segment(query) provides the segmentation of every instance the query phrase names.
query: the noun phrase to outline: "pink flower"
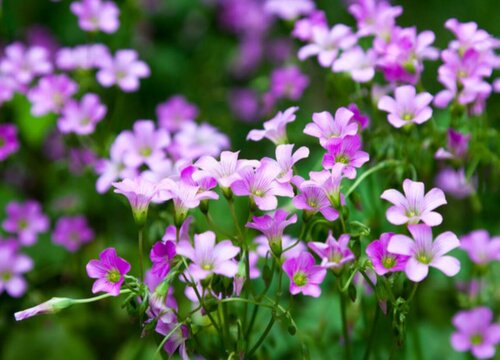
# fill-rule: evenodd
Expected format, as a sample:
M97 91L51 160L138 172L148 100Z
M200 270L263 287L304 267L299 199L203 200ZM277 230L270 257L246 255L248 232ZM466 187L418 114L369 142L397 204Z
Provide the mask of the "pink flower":
M289 278L290 280L290 286L289 290L292 295L296 295L300 293L308 296L317 297L321 296L321 289L319 285L322 283L326 275L326 270L319 266L315 265L314 257L309 252L302 252L299 256L292 258L288 258L283 264L283 269Z
M281 256L281 260L286 259L293 257L297 257L301 253L308 250L303 242L292 238L285 234L281 237L281 242L283 251ZM267 257L271 251L269 240L266 236L261 235L256 237L254 241L257 245L256 251L258 255L263 258Z
M387 249L389 252L410 257L407 262L405 268L405 272L408 278L414 282L419 282L426 278L429 270L429 266L439 269L447 276L451 277L456 275L460 269L460 263L455 257L444 255L461 245L456 235L449 231L441 234L433 241L432 228L424 224L412 224L407 226L413 238L403 235L393 235L389 242Z
M500 324L493 322L493 312L487 307L481 306L465 311L460 311L454 316L452 321L457 331L451 335L451 344L454 349L459 352L471 351L472 355L476 358L481 359L487 359L495 357L495 348L500 341Z
M86 69L84 70L98 68L103 59L108 59L111 57L108 47L102 44L91 44L89 45L80 45L73 48L62 48L57 51L55 61L59 69L69 71L67 70Z
M234 194L238 196L248 196L254 201L258 208L264 211L277 209L277 196L293 197L293 190L290 184L286 186L275 181L282 171L276 163L263 159L260 166L255 170L250 167L246 167L240 170L241 179L232 183L231 188Z
M121 194L126 196L131 206L134 218L138 224L144 224L147 215L148 209L150 203L159 191L157 185L150 182L142 177L137 177L133 179L126 178L123 181L111 183L115 188L115 193Z
M251 130L247 136L247 140L258 141L262 140L263 138L267 138L277 145L287 143L286 125L289 123L294 121L296 117L295 112L300 108L296 107L291 107L283 112L278 112L276 116L270 120L264 123L264 130Z
M309 174L310 180L305 181L299 185L301 188L307 186L317 187L322 189L328 198L331 204L335 207L339 207L343 200L340 190L342 178L342 169L336 168L338 169L332 169L332 171L325 170L318 172L310 172Z
M303 92L309 83L309 79L307 75L303 74L297 66L289 66L281 68L274 69L271 75L271 82L269 95L274 99L279 99L284 98L296 101L300 99Z
M73 217L62 217L57 221L52 237L53 243L61 245L71 252L76 252L82 245L91 241L94 239L94 231L88 226L86 218L83 216L75 216Z
M21 275L29 271L33 268L33 261L26 255L18 253L18 247L15 241L10 241L0 241L0 295L5 291L11 296L16 298L20 297L25 293L27 286L26 280Z
M378 108L389 113L388 118L389 123L395 127L400 128L406 125L414 123L417 124L421 124L432 118L432 109L428 106L432 101L432 95L426 92L417 95L414 87L410 85L395 88L395 98L384 96L378 101Z
M436 152L435 157L437 159L457 159L464 158L467 154L469 141L472 135L465 135L461 133L450 128L447 133L447 149L441 148Z
M354 81L361 83L363 83L371 81L375 75L376 55L372 49L370 49L366 52L360 47L355 47L346 51L345 51L333 65L333 72L345 72L349 73Z
M28 98L32 104L31 113L35 116L41 116L51 112L55 113L59 113L66 103L78 90L78 85L67 76L63 74L64 75L49 75L40 79L37 85L30 90L28 94Z
M78 17L79 25L82 30L91 32L100 31L107 33L113 33L119 28L119 22L118 18L119 14L119 10L115 3L111 1L91 0L81 0L81 2L73 2L70 7L71 11Z
M269 246L273 253L278 257L281 255L283 249L282 242L283 233L285 228L290 225L296 223L298 215L294 214L288 219L289 214L285 211L279 208L273 215L253 216L253 221L246 224L246 227L255 229L261 231L266 237L269 242Z
M314 27L321 27L328 28L325 12L320 10L316 10L311 12L307 18L300 19L295 22L294 27L292 34L295 37L303 41L308 41L312 39L312 35Z
M263 9L267 14L274 15L285 20L292 20L297 18L302 15L307 15L315 9L315 3L311 0L266 0Z
M401 225L406 223L411 224L416 224L421 221L430 226L436 226L442 223L442 216L433 210L442 205L447 204L443 191L437 188L433 188L425 195L424 183L420 182L415 182L407 178L403 183L404 195L395 189L386 190L382 193L381 198L390 202L394 205L388 209L386 215L389 222L395 225Z
M100 69L96 74L98 82L105 87L110 87L116 84L125 92L132 92L138 90L139 86L139 79L147 77L150 75L150 69L146 63L138 59L138 54L135 50L129 49L117 50L114 58L111 57L102 59L99 65Z
M489 233L485 230L475 230L468 234L461 237L460 241L462 249L466 251L470 259L475 263L479 265L485 265L493 261L500 261L500 236L495 236L490 238Z
M196 106L188 102L185 97L178 95L170 97L167 101L160 104L156 107L156 112L158 119L158 123L160 127L172 132L179 130L185 122L193 122L198 115L198 110Z
M350 179L354 179L356 176L356 168L360 167L365 163L369 161L369 154L361 150L361 141L359 135L347 136L342 139L330 139L326 145L328 153L323 157L323 166L327 169L333 169L334 172L341 171L344 176Z
M293 168L296 163L301 160L309 156L309 149L306 147L301 147L293 153L294 144L281 144L276 147L276 161L272 159L266 158L278 165L281 170L280 174L278 175L277 180L280 183L288 183L292 181L293 175Z
M402 6L390 6L389 2L374 0L360 0L353 3L349 6L349 11L355 18L357 22L358 32L359 36L376 35L381 36L395 25L395 18L399 16L403 11Z
M167 242L158 241L152 246L150 253L150 258L152 263L152 267L151 272L163 280L169 272L171 263L176 254L176 244L172 241L165 241Z
M368 116L362 113L358 107L355 103L352 103L347 106L347 109L351 111L354 114L350 121L351 123L355 123L358 124L358 130L364 129L368 127L370 122L370 120Z
M358 130L358 125L352 122L354 113L345 107L340 107L335 114L335 118L328 112L313 113L313 122L307 124L304 130L304 134L319 138L320 143L324 148L329 140L335 138L343 138L349 135L356 135Z
M18 83L27 85L31 83L36 76L45 75L49 74L53 69L49 58L50 54L45 48L37 46L27 48L22 44L17 42L7 46L4 51L4 56L0 63L0 72L12 78Z
M169 336L163 348L169 355L170 358L178 349L180 358L183 360L189 360L190 358L187 353L185 341L189 338L189 330L186 325L182 325L174 331L174 330L178 324L174 323L166 323L160 320L155 328L155 331L164 337Z
M26 246L32 246L37 240L37 234L45 232L49 229L49 220L47 216L42 213L42 209L39 203L33 200L29 200L23 203L17 202L12 202L8 203L6 209L7 217L2 224L5 231L17 234L20 244Z
M19 141L17 135L17 127L13 124L0 124L0 161L2 161L9 157L12 154L17 152L19 148Z
M98 122L100 122L104 117L107 110L106 106L101 103L98 96L95 94L89 93L84 95L79 104L77 101L71 100L66 103L61 112L61 116L58 121L58 128L63 133L69 133L73 132L80 135L87 135L93 133Z
M227 240L222 241L216 244L215 233L208 231L194 236L194 248L189 242L182 242L177 245L177 253L190 259L192 262L189 266L188 270L195 280L202 280L213 274L217 274L231 278L235 276L237 272L237 264L234 258L240 251L240 249L232 245L231 241Z
M317 184L310 182L300 181L299 187L300 193L293 198L293 204L295 208L303 210L307 213L312 214L319 212L329 221L333 221L337 219L339 215L338 211L334 208L333 208L325 190Z
M401 255L390 253L387 249L390 240L395 233L384 233L380 235L380 239L372 242L366 247L366 253L372 264L375 271L378 275L382 276L389 272L404 271L408 257L408 256Z
M356 36L352 32L350 28L342 24L337 24L331 29L321 27L314 27L312 30L312 36L311 43L303 47L299 50L298 57L302 61L312 56L317 56L320 65L324 67L331 67L338 56L340 50L346 50L355 45L357 41Z
M130 271L131 267L129 263L124 259L118 256L114 248L107 248L100 253L99 260L90 260L86 267L87 274L90 278L97 279L94 283L92 289L92 293L102 292L106 292L114 296L119 296L121 286L124 281L124 275Z
M450 167L441 170L436 177L435 181L436 185L440 188L445 192L458 199L462 199L467 197L474 193L477 185L477 178L473 176L471 178L467 178L465 174L465 170L462 168L456 170Z
M319 242L311 242L308 244L309 248L321 258L321 267L328 269L341 269L345 264L354 260L355 258L348 245L351 237L347 234L342 234L337 241L333 236L331 231L330 231L325 243Z

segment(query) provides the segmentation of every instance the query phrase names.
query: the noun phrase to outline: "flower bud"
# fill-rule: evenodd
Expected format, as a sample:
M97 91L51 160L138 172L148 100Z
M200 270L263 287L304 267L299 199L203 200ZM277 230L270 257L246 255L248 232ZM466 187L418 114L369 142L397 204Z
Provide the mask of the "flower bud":
M74 303L73 299L67 298L60 298L56 297L49 300L34 307L18 312L14 314L16 321L20 321L37 315L46 314L53 314L58 312L70 306Z

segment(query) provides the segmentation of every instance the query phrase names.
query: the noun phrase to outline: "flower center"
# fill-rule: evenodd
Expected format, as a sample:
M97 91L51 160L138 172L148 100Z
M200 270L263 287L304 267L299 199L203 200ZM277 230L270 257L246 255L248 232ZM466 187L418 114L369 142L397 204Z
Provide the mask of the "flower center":
M207 263L206 263L202 265L202 269L206 271L210 271L213 270L213 264Z
M9 272L3 272L5 273L1 274L1 279L5 282L9 281L12 277L12 274Z
M348 164L349 162L349 158L345 155L338 155L339 156L336 156L335 160L337 161L335 162L345 163L343 164Z
M119 80L124 79L126 77L126 73L122 70L120 70L116 72L116 78Z
M307 277L305 273L301 271L299 271L295 273L293 277L293 282L298 286L304 286L306 285L308 281Z
M337 251L333 251L329 258L329 261L335 263L340 263L340 262L343 258L343 256L341 252Z
M2 137L0 137L0 148L1 148L6 145L7 141Z
M432 260L432 258L426 254L424 253L420 253L422 254L418 254L416 258L417 260L418 261L424 264L429 264Z
M464 70L459 70L457 74L457 77L461 79L464 78L468 77L467 76L467 72Z
M144 147L140 149L140 153L143 157L147 157L151 155L152 154L152 150L151 147L147 146L145 147Z
M390 269L395 266L396 262L395 258L391 256L384 256L382 259L382 264L386 269Z
M26 229L28 227L28 223L26 219L20 219L17 224L19 229L22 230Z
M470 337L470 341L472 345L479 345L483 343L483 338L482 334L476 333L478 334L475 334Z
M91 121L89 117L85 116L87 117L83 117L80 121L80 125L86 125L90 124Z
M409 121L413 119L413 115L410 113L405 113L402 115L402 119L406 121Z
M107 275L107 280L112 283L116 283L120 281L121 277L121 276L120 272L116 269L113 269L109 271Z
M318 207L318 203L314 200L313 199L309 199L308 201L308 205L312 208L316 208Z
M265 193L261 190L255 190L254 193L254 195L258 197L262 197L264 194Z

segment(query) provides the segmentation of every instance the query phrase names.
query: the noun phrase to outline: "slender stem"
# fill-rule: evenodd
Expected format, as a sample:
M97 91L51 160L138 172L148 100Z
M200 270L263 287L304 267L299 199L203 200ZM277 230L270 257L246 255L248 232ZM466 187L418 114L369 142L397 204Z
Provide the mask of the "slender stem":
M402 162L398 160L387 160L382 162L371 168L359 176L357 179L345 194L345 199L347 199L354 190L363 182L365 178L374 173L378 171L387 167L396 166L402 164Z
M179 323L166 335L160 344L157 348L152 358L153 360L157 358L161 351L163 347L168 340L183 324L182 322L180 323Z
M376 331L378 319L379 319L380 311L378 304L376 304L375 313L368 341L367 346L363 360L369 360L373 347Z
M266 307L273 309L274 307L273 305L262 303L255 302L251 300L243 298L228 298L220 300L220 304L221 303L240 302L253 304L257 306L261 306Z
M416 282L413 285L413 287L409 297L407 300L408 303L411 302L415 295L418 287L418 284L420 283Z
M107 293L101 295L89 298L81 299L72 299L74 304L81 304L95 302L109 297L113 297L113 295ZM125 289L120 291L120 295L124 294L131 293L131 290L127 289Z
M247 358L251 358L252 356L256 351L262 344L271 330L274 324L275 320L274 316L272 316L265 329L263 333L256 343L251 349L248 354Z
M342 293L340 293L340 304L341 310L342 324L342 328L345 345L345 359L350 360L351 358L351 347L349 337L349 332L347 320L346 307L347 307L346 296Z
M375 291L375 285L365 272L364 270L360 269L359 271L363 277L367 282L373 291Z
M340 288L340 291L343 293L345 293L347 290L349 286L352 281L353 278L357 272L357 270L354 270L351 274L346 282L342 288Z
M144 269L143 250L143 241L144 231L144 227L140 227L138 233L138 237L139 257L140 278L141 282L144 282Z

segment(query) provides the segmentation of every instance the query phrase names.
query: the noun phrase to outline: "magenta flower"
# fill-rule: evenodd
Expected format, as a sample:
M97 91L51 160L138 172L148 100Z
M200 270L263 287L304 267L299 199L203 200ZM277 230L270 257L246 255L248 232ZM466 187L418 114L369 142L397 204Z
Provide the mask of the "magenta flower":
M319 242L311 242L308 244L309 248L321 258L321 268L339 270L347 263L353 261L355 257L348 245L351 237L347 234L342 234L337 241L333 236L331 231L330 231L325 243Z
M98 83L105 87L110 87L116 84L125 92L131 92L136 91L139 87L139 79L147 77L150 75L150 69L146 63L138 59L138 53L134 50L126 49L116 51L114 58L110 57L103 58L99 65L100 69L96 74Z
M137 120L133 126L133 131L123 131L119 136L124 144L128 144L129 149L124 157L125 164L130 167L138 167L146 163L150 167L157 163L162 161L166 156L165 151L171 141L169 133L163 129L155 129L155 125L153 121L149 120Z
M493 312L487 307L481 306L465 311L460 311L453 317L452 321L457 331L452 334L450 338L452 347L459 352L471 351L472 355L476 358L481 359L488 359L494 357L496 351L495 348L500 341L500 324L493 322Z
M150 253L150 258L153 265L152 266L151 272L157 276L162 279L169 273L172 259L176 256L176 246L174 242L170 241L163 242L158 240L153 246Z
M82 0L79 2L73 2L70 6L71 11L78 17L80 28L85 31L92 32L101 31L107 33L113 33L119 28L119 9L113 1L89 0Z
M293 204L295 208L303 210L312 215L319 212L329 221L333 221L337 219L339 215L338 211L334 208L332 206L331 202L323 188L317 184L312 182L307 182L301 181L298 186L300 191L293 199Z
M280 167L274 162L263 159L259 167L255 170L250 167L246 167L240 170L241 179L232 183L231 188L234 194L238 196L249 196L255 203L258 208L264 211L277 209L277 196L294 197L293 189L289 183L287 187L275 181L281 172Z
M41 116L52 112L58 114L66 103L77 91L78 85L67 76L63 74L61 75L49 75L40 79L37 85L30 90L28 94L28 98L32 104L31 113L35 116Z
M81 45L71 48L62 48L57 51L55 61L59 69L67 71L82 69L86 70L91 69L98 68L103 59L108 59L111 57L108 47L102 44L91 44L89 45Z
M194 121L198 115L198 110L196 106L188 102L185 97L179 95L170 97L167 101L160 104L156 107L156 111L159 126L171 132L174 132L180 129L183 123Z
M49 229L49 220L47 216L42 213L42 209L39 203L33 200L29 200L23 203L17 202L12 202L8 203L6 209L7 217L2 224L5 231L16 234L21 245L30 246L34 244L37 240L37 234L45 232Z
M170 335L163 348L169 355L171 358L177 349L182 360L189 360L190 358L187 353L185 341L189 338L189 331L187 325L181 325L178 329L174 331L175 327L179 324L173 323L166 323L162 321L158 321L154 331L164 336Z
M447 149L441 148L436 152L435 157L437 159L457 159L464 158L467 154L469 141L472 135L465 135L461 133L450 128L447 133Z
M348 26L341 24L337 24L331 29L320 26L312 28L312 36L311 43L303 47L299 50L298 57L302 61L312 56L317 56L319 64L324 67L331 67L338 56L340 50L345 50L350 48L355 45L357 41L356 37Z
M111 183L115 188L114 192L126 196L131 206L134 218L138 224L144 224L145 220L146 220L149 204L159 191L157 185L150 182L142 177L137 177L133 179L126 178L123 181Z
M351 103L351 104L347 106L347 109L351 111L353 114L353 116L349 122L358 124L358 130L364 129L368 127L370 120L368 116L362 113L358 107L355 103Z
M316 27L324 27L326 30L328 26L326 16L324 12L320 10L316 10L311 12L307 18L303 18L298 20L294 23L294 28L292 34L294 37L299 39L303 41L307 41L312 40L313 29Z
M500 236L495 236L490 238L489 233L485 230L477 230L461 237L460 241L462 249L466 251L470 259L475 263L479 265L485 265L493 261L500 261Z
M361 150L361 138L356 134L355 136L347 136L342 139L330 139L326 145L326 148L328 152L323 159L323 166L327 169L331 169L335 172L340 170L344 176L350 179L354 179L356 176L356 168L360 167L365 163L369 161L369 154Z
M262 140L263 138L267 138L277 145L287 143L286 125L289 123L294 121L296 117L295 112L300 108L296 107L291 107L283 112L278 112L276 116L270 120L264 123L264 130L251 130L247 136L247 140L258 141Z
M447 193L458 199L462 199L467 197L474 193L477 185L477 178L473 176L471 178L467 178L465 172L464 167L456 170L450 167L441 170L436 177L435 182L437 186Z
M261 164L256 160L248 160L238 159L239 152L222 151L220 155L220 160L218 161L211 156L204 156L197 160L195 164L197 167L201 169L200 173L205 173L215 178L222 188L228 188L237 180L242 179L238 172L245 167L251 167L256 168Z
M49 52L44 47L35 46L27 48L20 43L16 42L5 47L4 52L4 56L0 63L0 72L12 78L18 83L27 85L31 83L36 76L51 74L52 68Z
M201 234L195 234L194 239L194 248L189 242L182 242L177 245L177 254L184 256L193 261L189 266L188 270L195 280L201 280L206 278L213 274L217 274L231 278L236 275L238 266L234 258L240 251L240 249L232 245L231 241L227 240L222 241L216 244L215 233L208 231Z
M417 95L414 87L410 85L395 88L395 98L384 96L378 101L378 108L389 113L388 118L389 123L395 127L400 128L411 123L421 124L429 120L432 116L432 109L428 106L432 101L432 95L428 93L421 93Z
M255 90L250 88L236 88L231 90L230 94L228 99L230 108L234 115L240 120L247 122L252 122L256 121L262 109L261 108L259 96Z
M297 18L302 15L307 15L315 9L315 5L314 1L310 0L266 0L263 9L267 14L274 15L285 20L293 20Z
M352 122L354 113L346 108L342 107L335 112L335 118L328 112L313 113L313 122L307 124L304 130L304 134L319 138L320 143L324 148L329 140L335 138L343 138L349 135L356 135L358 130L358 125Z
M131 267L129 263L124 259L118 256L114 248L107 248L100 253L99 260L90 260L86 267L87 274L90 278L97 279L94 283L92 289L92 293L102 292L106 292L114 296L119 296L121 286L124 281L124 276L130 271Z
M359 36L376 35L382 35L395 26L395 18L402 14L403 10L401 6L391 6L387 1L365 0L361 0L352 3L349 7L349 11L355 18L357 22L358 32Z
M307 75L303 74L297 66L286 66L288 67L278 68L272 72L271 77L270 94L272 98L277 99L285 98L296 101L300 99L303 92L309 83L309 79Z
M26 255L18 253L18 247L15 241L0 241L0 295L5 291L12 297L19 298L25 293L27 286L26 280L21 275L29 271L33 268L33 261Z
M360 47L358 46L344 52L335 62L332 68L334 72L345 72L349 73L354 81L361 83L363 83L371 81L375 75L376 56L375 52L371 49L366 52Z
M389 252L410 257L407 262L405 268L405 272L408 278L414 282L419 282L428 276L429 266L439 269L446 275L450 277L454 276L460 271L460 262L452 256L444 255L461 245L456 235L449 231L441 234L433 241L432 228L424 224L412 224L407 227L413 238L403 235L393 235L389 242L387 249Z
M415 182L409 179L405 179L403 185L404 195L395 189L390 189L386 190L382 193L381 198L390 202L394 205L387 210L386 215L389 222L395 225L401 225L406 223L411 224L416 224L421 221L429 226L436 226L442 223L442 216L433 210L442 205L447 204L443 191L437 188L433 188L425 195L424 183L420 182Z
M303 252L296 257L288 258L283 264L283 269L289 278L290 280L290 286L289 290L292 295L296 295L300 293L308 296L317 297L321 296L321 289L319 285L322 283L326 275L326 270L319 266L315 265L314 257L309 252Z
M86 218L83 216L75 216L73 217L62 217L57 221L52 237L53 243L61 245L71 252L76 252L82 245L91 241L94 239L94 232L88 225Z
M290 225L296 223L298 215L294 214L288 219L287 218L290 214L280 208L272 215L254 216L251 222L246 223L246 227L255 229L263 233L269 242L269 246L273 253L278 257L281 255L283 249L282 244L283 233L285 228Z
M104 117L107 110L106 106L101 103L98 96L95 94L89 93L84 95L79 103L77 101L71 100L66 103L61 112L61 116L58 121L58 128L63 133L70 133L72 132L81 135L87 135L93 133L98 122L100 122Z
M0 124L0 161L2 161L9 157L12 154L18 151L19 147L19 141L17 135L17 127L13 124Z
M75 301L73 299L56 297L51 299L40 304L22 311L16 312L14 315L16 321L21 321L26 319L32 317L44 314L53 314L72 305Z
M378 275L382 276L389 272L404 271L407 261L409 257L407 256L390 253L387 249L390 240L395 233L384 233L380 235L380 239L374 241L369 244L366 249L366 253L372 264L375 271Z
M331 204L336 208L340 206L343 202L343 198L340 190L342 178L342 169L332 169L332 171L325 170L318 172L310 172L309 174L310 180L307 180L300 184L300 187L310 186L315 187L321 188L329 199Z

